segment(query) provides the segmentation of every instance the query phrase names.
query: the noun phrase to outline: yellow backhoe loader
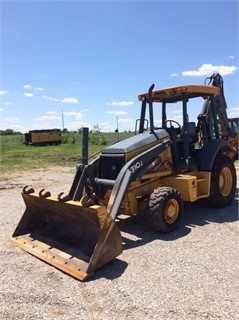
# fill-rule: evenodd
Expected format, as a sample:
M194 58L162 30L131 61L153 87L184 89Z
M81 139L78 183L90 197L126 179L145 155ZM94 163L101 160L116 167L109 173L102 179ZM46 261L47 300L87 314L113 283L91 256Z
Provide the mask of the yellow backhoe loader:
M168 233L179 227L183 213L183 201L193 202L203 198L210 206L223 207L230 205L234 197L236 185L236 173L233 160L234 152L230 139L227 123L220 121L227 118L225 109L222 117L219 113L226 106L222 100L222 88L216 84L221 77L215 74L210 77L210 84L178 86L155 90L153 84L147 92L138 96L141 106L141 113L136 126L136 135L107 147L91 162L87 162L87 150L83 151L83 162L79 164L69 193L52 196L49 191L41 190L37 193L27 185L23 190L22 195L26 205L26 209L11 239L13 244L78 279L83 280L91 276L95 270L122 253L122 241L117 222L120 215L133 216L144 210L150 227L162 233ZM202 111L198 117L197 124L189 121L188 104L198 98L204 102ZM182 126L177 122L168 118L168 109L182 110ZM87 130L84 131L83 145L88 143ZM157 127L159 120L162 124Z

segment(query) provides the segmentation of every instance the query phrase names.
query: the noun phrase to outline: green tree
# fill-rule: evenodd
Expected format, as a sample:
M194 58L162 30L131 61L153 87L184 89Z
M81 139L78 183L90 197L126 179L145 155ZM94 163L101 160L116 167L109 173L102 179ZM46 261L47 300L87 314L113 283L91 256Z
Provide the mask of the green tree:
M104 133L101 132L101 129L97 123L95 126L94 124L94 128L90 131L90 142L94 145L105 145L107 144L107 140L104 134Z
M0 130L0 135L20 135L23 133L16 131L15 131L12 129L8 129L4 130Z

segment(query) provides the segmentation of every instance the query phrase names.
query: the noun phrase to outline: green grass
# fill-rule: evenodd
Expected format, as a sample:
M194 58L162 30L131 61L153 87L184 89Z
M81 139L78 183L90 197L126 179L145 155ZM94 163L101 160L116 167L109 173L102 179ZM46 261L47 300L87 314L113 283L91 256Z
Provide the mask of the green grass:
M46 169L55 166L70 167L74 167L81 162L82 150L81 137L75 133L75 143L73 144L72 133L68 133L68 137L63 138L68 142L57 146L25 146L23 143L23 136L0 136L0 174L6 174L9 172L26 171L36 169ZM107 141L107 145L110 145L118 140L118 133L106 133L105 136ZM93 145L89 144L89 157L103 149L106 146ZM119 133L119 139L122 140L133 135L132 133Z
M57 166L70 166L78 162L80 157L80 153L79 146L75 145L66 144L58 146L32 147L27 147L24 145L13 145L13 144L6 147L2 147L1 154L1 170L5 171L14 170L26 170L40 168L46 168L54 165Z

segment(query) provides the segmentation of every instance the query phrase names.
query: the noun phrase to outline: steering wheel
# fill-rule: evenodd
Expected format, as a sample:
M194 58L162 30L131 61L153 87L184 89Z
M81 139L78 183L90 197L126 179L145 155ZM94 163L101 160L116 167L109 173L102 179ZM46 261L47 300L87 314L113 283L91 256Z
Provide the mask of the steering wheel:
M174 120L167 120L166 119L165 124L167 128L167 123L170 123L170 127L174 127L173 128L175 127L171 124L173 123L177 125L179 127L175 129L180 129L181 131L181 125L177 122Z
M167 120L166 119L165 124L168 129L169 127L167 127L167 123L170 123L170 127L173 129L174 129L177 135L181 132L181 128L182 129L180 124L174 120ZM177 128L173 128L175 127L171 124L173 123L177 125Z

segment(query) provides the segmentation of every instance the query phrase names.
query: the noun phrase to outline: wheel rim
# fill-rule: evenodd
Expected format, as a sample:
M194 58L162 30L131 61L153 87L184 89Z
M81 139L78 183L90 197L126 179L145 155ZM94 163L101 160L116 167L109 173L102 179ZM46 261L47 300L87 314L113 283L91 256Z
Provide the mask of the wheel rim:
M166 206L165 211L165 219L168 224L171 224L175 222L179 214L179 205L177 201L178 200L172 199L170 200L169 200Z
M228 167L224 167L226 168L223 168L220 174L219 181L219 186L221 194L226 197L227 196L230 194L232 187L232 175L230 169Z

